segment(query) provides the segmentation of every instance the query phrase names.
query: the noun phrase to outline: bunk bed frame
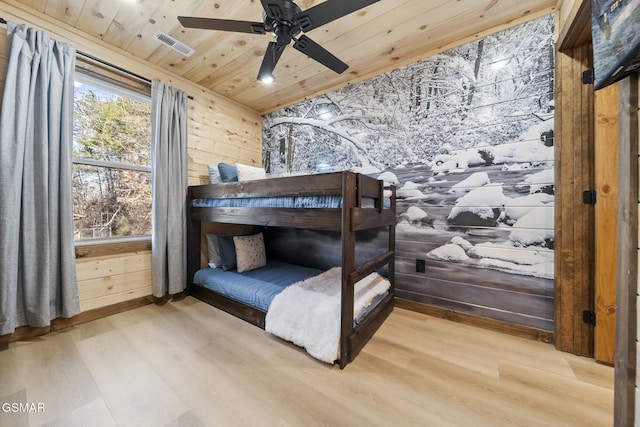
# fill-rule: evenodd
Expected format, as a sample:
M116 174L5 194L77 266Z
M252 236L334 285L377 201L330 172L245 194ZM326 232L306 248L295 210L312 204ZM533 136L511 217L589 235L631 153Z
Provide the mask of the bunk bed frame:
M188 187L188 205L187 246L189 294L246 321L265 329L265 312L226 297L192 282L195 272L201 268L201 256L202 222L207 222L336 231L340 231L342 252L341 317L340 349L338 362L341 369L351 362L393 310L395 285L394 280L396 206L395 197L395 188L391 187L390 203L385 207L383 182L364 175L348 171L323 174L295 176L239 182L193 186ZM342 208L283 208L261 207L192 207L193 199L222 198L241 198L309 195L314 196L342 196ZM354 284L386 265L391 286L389 293L358 325L354 325ZM357 231L387 227L389 235L387 250L383 254L360 265L355 265L356 235ZM364 207L367 200L373 202L372 207Z

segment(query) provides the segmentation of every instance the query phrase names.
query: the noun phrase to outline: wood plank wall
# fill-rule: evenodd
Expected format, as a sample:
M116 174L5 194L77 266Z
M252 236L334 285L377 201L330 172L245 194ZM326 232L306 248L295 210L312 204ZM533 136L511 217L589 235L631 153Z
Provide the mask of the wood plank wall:
M151 295L151 250L142 250L140 251L128 251L111 255L105 255L78 259L76 263L76 269L78 280L78 286L81 312L100 308L125 301Z
M261 165L261 117L257 112L170 73L165 70L136 59L123 52L115 50L98 39L88 39L72 27L56 26L51 19L30 8L0 3L0 17L46 30L52 38L74 44L77 49L150 79L157 79L183 90L195 98L189 101L188 156L189 185L208 183L207 165L223 161L232 163L239 162L254 165ZM131 245L117 245L90 251L77 260L77 268L81 309L85 312L151 295L151 254L149 241L141 247L139 243ZM7 51L6 27L0 25L0 96L3 89L6 71Z

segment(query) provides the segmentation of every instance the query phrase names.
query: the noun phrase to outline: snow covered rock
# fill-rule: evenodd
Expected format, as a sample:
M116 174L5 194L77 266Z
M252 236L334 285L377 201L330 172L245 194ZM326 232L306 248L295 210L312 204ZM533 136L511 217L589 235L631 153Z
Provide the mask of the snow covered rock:
M450 188L449 193L466 193L476 188L481 187L490 183L489 175L485 172L476 172L471 175L467 178L459 182Z
M479 150L475 148L470 148L461 150L453 151L450 153L436 155L429 163L434 173L444 172L461 169L463 170L475 166L485 165L487 161L485 157L488 150ZM485 155L481 154L481 151L485 151Z
M382 171L380 169L374 166L369 164L366 164L361 166L352 168L352 171L355 172L367 175L371 175L378 174Z
M421 190L419 190L420 185L408 180L405 184L396 191L396 197L403 199L414 197L421 197L424 195Z
M528 213L522 217L513 225L513 229L509 237L512 242L519 246L537 246L546 247L552 249L554 246L554 206L546 206L542 209L537 209Z
M454 236L450 241L450 243L458 245L466 251L467 251L472 248L473 248L473 246L470 242L463 238L459 236Z
M485 268L489 268L497 270L505 271L509 273L543 278L548 279L553 279L554 275L554 260L548 260L542 263L529 265L530 264L519 264L498 259L492 258L483 258L479 260L477 266Z
M517 171L529 169L533 168L531 162L523 162L525 163L504 164L502 167L502 171Z
M414 206L410 206L408 210L400 215L400 220L405 221L412 224L418 224L429 225L433 222L428 216L428 214L423 210Z
M541 193L554 194L554 189L555 177L554 170L553 168L547 169L537 173L527 176L524 181L525 184L529 185L530 189L530 194Z
M542 122L534 125L533 125L523 132L523 133L520 137L521 140L530 140L534 141L537 140L544 143L549 143L549 136L553 137L554 127L554 120L546 120ZM553 146L552 142L551 144L546 146Z
M383 180L385 186L394 185L399 185L400 183L397 177L393 172L387 171L377 176L378 181L379 180Z
M505 218L501 221L508 225L513 225L518 220L530 212L546 206L548 204L554 202L554 196L544 193L538 193L527 196L519 197L511 199L512 198L505 198Z
M418 189L420 188L420 184L411 181L407 181L401 188L403 190L407 190Z
M440 174L458 172L464 172L469 166L464 159L460 160L452 159L454 160L449 160L442 163L432 166L432 170L435 175Z
M535 163L539 164L548 162L554 160L554 146L548 147L538 140L530 141L520 141L508 144L499 145L492 147L492 152L494 156L494 164L530 163Z
M455 244L449 243L432 250L426 255L430 257L436 259L450 261L465 261L469 259L464 249Z
M457 200L455 205L447 218L447 223L451 225L464 226L479 226L492 227L496 225L496 221L500 215L504 199L503 189L501 184L490 184L471 191Z
M495 259L514 264L523 265L532 265L545 263L549 261L549 258L540 253L520 248L515 248L511 245L505 244L495 244L491 242L479 243L469 251L469 255L473 257L486 259L487 258Z

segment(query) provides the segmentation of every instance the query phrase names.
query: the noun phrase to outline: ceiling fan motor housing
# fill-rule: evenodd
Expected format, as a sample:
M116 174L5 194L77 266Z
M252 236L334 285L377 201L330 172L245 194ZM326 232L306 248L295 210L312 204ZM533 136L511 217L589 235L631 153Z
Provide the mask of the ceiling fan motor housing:
M287 46L301 31L300 25L295 21L295 16L302 11L299 6L292 2L284 1L278 4L266 4L263 14L263 18L265 30L274 34L276 38L276 43L280 46Z

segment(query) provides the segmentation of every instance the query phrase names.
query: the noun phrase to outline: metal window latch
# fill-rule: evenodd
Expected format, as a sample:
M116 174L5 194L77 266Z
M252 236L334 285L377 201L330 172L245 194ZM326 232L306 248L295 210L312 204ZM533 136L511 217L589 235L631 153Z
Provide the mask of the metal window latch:
M594 71L593 69L591 69L583 71L582 78L582 83L586 85L587 84L593 84L595 80Z

